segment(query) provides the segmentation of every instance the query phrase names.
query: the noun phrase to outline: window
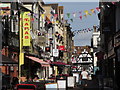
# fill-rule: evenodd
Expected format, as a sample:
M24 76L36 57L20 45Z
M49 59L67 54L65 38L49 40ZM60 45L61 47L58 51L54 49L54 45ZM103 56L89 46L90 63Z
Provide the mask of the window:
M83 61L88 61L88 58L87 57L83 57L82 60Z

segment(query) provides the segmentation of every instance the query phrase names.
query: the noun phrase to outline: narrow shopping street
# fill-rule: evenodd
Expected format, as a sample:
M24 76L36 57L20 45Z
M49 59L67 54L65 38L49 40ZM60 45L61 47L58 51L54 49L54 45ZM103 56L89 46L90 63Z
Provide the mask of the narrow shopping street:
M87 1L83 0L0 0L0 90L120 90L120 28L120 0L91 0Z

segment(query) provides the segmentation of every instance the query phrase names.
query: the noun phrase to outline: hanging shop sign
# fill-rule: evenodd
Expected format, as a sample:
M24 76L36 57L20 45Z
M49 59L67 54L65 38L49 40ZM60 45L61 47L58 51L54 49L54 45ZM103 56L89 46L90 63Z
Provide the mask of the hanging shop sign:
M65 49L65 47L63 46L59 46L59 50L60 50L64 51Z
M50 47L45 47L45 51L47 52L50 52Z
M31 12L24 12L23 15L23 46L30 46L30 16L27 15Z
M68 84L67 82L67 87L73 87L74 89L75 85L75 77L71 76L69 76L68 78L67 76L67 80Z
M57 49L53 49L53 55L54 57L58 57L59 53L59 50Z

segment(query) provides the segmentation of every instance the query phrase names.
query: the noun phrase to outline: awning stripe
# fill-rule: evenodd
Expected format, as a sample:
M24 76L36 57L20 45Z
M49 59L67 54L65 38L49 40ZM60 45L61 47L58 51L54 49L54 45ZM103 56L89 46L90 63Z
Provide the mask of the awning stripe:
M49 67L51 65L49 63L42 60L36 57L30 56L25 56L28 58L32 60L41 64L42 66Z

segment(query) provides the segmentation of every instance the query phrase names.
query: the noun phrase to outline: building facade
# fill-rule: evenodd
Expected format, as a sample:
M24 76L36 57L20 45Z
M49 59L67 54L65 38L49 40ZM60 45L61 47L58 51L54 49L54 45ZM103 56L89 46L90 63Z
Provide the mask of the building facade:
M120 19L118 17L120 14L119 9L120 11L120 2L118 1L119 2L115 2L115 4L114 4L110 2L100 2L101 11L98 16L99 16L100 22L100 30L101 34L100 35L101 40L100 43L100 52L98 54L99 63L100 67L101 74L104 76L106 76L106 78L110 78L112 84L108 85L112 87L113 87L114 90L117 90L119 88L120 84L117 82L120 82L118 79L119 77L120 70L118 69L120 64L119 59L119 45L120 47L119 43L119 39L120 23Z

